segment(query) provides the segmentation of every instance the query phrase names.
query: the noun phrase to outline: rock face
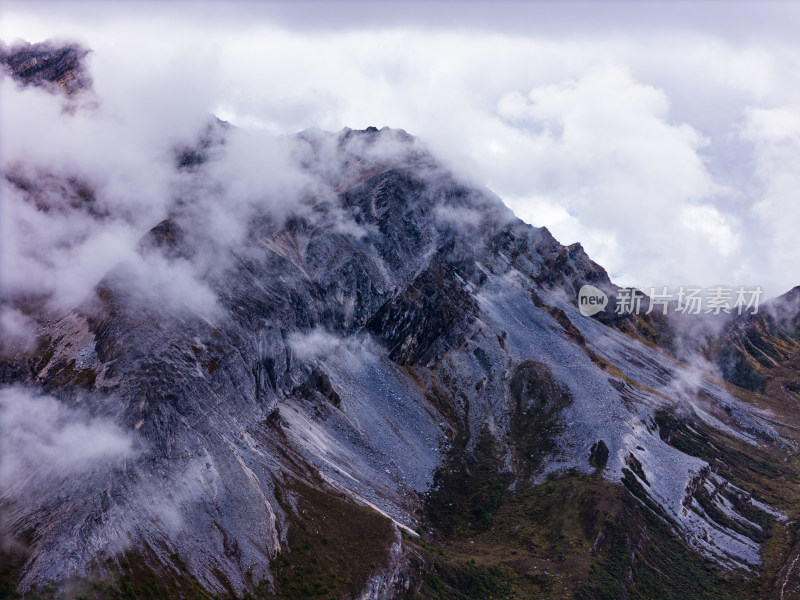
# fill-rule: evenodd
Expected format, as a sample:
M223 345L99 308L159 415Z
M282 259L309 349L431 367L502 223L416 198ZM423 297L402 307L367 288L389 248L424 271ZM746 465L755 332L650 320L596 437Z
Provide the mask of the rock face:
M707 356L717 364L724 379L738 386L757 392L764 392L768 384L779 379L795 379L800 338L800 288L796 287L785 294L766 303L757 314L737 319L731 319L722 332L705 350ZM789 381L783 388L796 392L798 387Z
M33 44L21 43L8 47L0 45L0 63L14 79L24 86L42 87L51 92L61 91L69 97L91 89L92 81L85 68L84 60L89 51L77 44L63 45L48 41Z
M218 312L167 311L136 296L124 265L108 274L78 310L41 320L37 350L3 361L4 393L45 393L85 419L104 419L131 442L124 459L65 477L54 471L13 481L2 495L3 536L16 542L14 558L20 591L54 589L112 597L129 584L153 597L257 594L382 598L448 593L477 598L519 590L584 591L587 597L621 597L630 590L642 594L659 552L709 562L709 593L732 589L731 572L744 581L741 590L795 588L797 573L780 567L796 553L793 539L777 542L800 480L787 460L796 444L793 416L780 403L700 374L639 334L636 323L583 317L576 306L577 290L586 282L614 294L606 272L577 245L563 247L547 231L520 222L492 193L463 183L403 131L371 129L330 134L306 131L295 140L305 171L336 192L307 199L283 219L266 213L250 219L244 240L202 275L218 302ZM2 54L15 76L32 85L51 80L70 94L84 86L69 70L84 56L74 47L59 50L39 45ZM138 251L168 262L193 261L209 242L194 222L178 215L153 225ZM195 178L214 160L205 145L175 164ZM557 511L568 511L577 497L582 530L566 544ZM486 570L474 572L489 541L510 544ZM506 533L506 506L529 507L525 523ZM553 518L552 532L522 539L520 531ZM105 592L87 592L78 582L116 580ZM432 543L456 552L436 561L428 555ZM544 491L564 486L565 502L551 502ZM797 402L798 387L786 380L784 400ZM516 580L547 560L547 573ZM786 493L768 485L770 476L784 478ZM607 571L614 592L600 587ZM796 341L796 307L790 318Z

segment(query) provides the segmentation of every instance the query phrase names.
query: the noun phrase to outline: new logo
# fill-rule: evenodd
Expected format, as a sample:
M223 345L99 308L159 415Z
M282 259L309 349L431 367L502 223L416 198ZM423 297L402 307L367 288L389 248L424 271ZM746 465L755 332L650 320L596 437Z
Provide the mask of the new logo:
M578 307L581 313L585 316L592 316L604 310L608 303L608 297L603 291L596 287L587 284L581 287L578 294Z

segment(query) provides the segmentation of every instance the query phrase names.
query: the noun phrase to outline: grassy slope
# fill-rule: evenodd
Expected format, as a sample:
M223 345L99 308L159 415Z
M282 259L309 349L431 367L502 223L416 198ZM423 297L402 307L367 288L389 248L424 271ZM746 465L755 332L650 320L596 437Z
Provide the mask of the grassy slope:
M509 489L513 477L504 471L497 445L485 429L470 455L457 447L438 475L436 488L426 503L423 540L407 540L424 556L422 584L414 597L438 599L505 598L682 598L759 598L776 596L787 561L797 553L798 528L793 519L783 523L751 504L747 494L792 516L800 515L800 463L785 450L766 444L756 447L694 421L690 423L668 412L656 417L663 439L685 453L707 460L715 472L746 492L720 491L744 515L763 529L732 522L714 504L700 485L693 496L708 519L762 543L762 569L756 573L726 571L691 550L675 532L670 520L649 498L633 472L626 472L622 485L606 481L598 471L591 477L572 471L537 486L525 486L520 479ZM546 418L534 432L539 436L535 449L526 443L531 436L512 436L512 442L526 451L546 452L555 430ZM764 404L768 399L737 388L732 390L751 403ZM604 461L598 459L599 440L590 459L601 469Z
M512 492L506 490L489 526L476 520L466 511L464 520L454 525L449 535L437 534L435 529L421 540L408 540L424 558L422 583L418 593L409 596L428 599L541 598L615 599L620 598L662 599L715 598L758 598L760 582L737 573L726 572L690 550L682 540L673 534L670 524L635 498L640 491L606 481L600 474L591 475L569 472L539 485ZM433 523L437 521L437 506L428 506L428 516Z

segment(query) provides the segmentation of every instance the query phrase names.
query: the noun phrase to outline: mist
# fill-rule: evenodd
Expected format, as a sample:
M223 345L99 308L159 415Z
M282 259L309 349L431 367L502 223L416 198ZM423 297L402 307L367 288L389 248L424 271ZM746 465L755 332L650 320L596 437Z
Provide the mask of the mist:
M65 99L40 89L19 89L7 76L0 81L2 171L40 184L39 196L64 197L56 181L72 178L93 191L93 210L38 211L6 177L2 182L2 327L19 346L31 329L24 304L62 311L76 306L114 265L129 263L133 288L171 299L165 305L181 311L181 298L194 298L188 309L212 319L219 309L203 278L227 255L213 244L234 245L247 235L246 223L255 212L267 210L278 220L297 208L298 199L314 203L337 191L323 143L313 150L324 186L301 167L307 147L291 141L299 130L400 126L422 139L441 160L464 177L490 186L523 221L548 227L562 243L579 242L622 286L761 285L771 297L798 284L791 267L800 257L792 226L796 209L797 112L799 51L795 43L756 32L744 40L737 32L735 13L726 20L711 20L712 6L703 4L692 29L645 20L645 30L628 34L610 27L600 36L548 7L537 7L556 37L535 26L508 29L476 8L462 15L464 31L443 31L433 19L402 17L389 5L385 22L364 15L342 30L293 18L289 6L253 7L215 19L201 17L190 2L156 11L146 22L120 3L113 11L80 4L52 14L11 3L5 10L0 36L5 40L73 39L92 50L85 60L93 82L92 90L65 109ZM169 217L207 232L198 248L213 249L187 263L141 258L136 244L152 227ZM237 126L198 174L175 170L175 148L194 146L213 114Z
M125 460L134 456L133 439L111 420L98 417L90 417L79 407L70 408L51 396L19 387L0 388L0 498L15 500L34 490L44 482L51 484L72 477L89 475L95 470L122 464Z

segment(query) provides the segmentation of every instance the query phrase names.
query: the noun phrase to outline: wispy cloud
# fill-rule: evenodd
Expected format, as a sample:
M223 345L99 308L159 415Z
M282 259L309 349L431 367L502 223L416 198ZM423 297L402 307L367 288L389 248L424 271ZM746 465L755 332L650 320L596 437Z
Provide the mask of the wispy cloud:
M715 3L648 10L625 3L585 4L581 18L571 19L550 5L510 3L501 12L475 2L459 16L460 30L446 29L420 11L401 11L394 5L365 16L359 5L342 4L329 26L321 16L302 19L289 5L241 5L241 11L194 11L185 3L156 10L144 20L126 3L109 10L67 2L68 8L49 11L18 4L7 9L0 33L7 38L76 37L94 49L89 58L102 116L88 132L80 131L90 117L78 113L69 125L54 122L60 107L55 100L3 91L6 125L25 134L3 144L6 158L27 150L52 163L80 166L88 178L105 172L101 192L120 209L148 216L125 221L132 237L142 233L143 222L169 213L170 187L164 140L191 140L206 115L213 112L256 133L291 134L311 126L331 130L372 125L402 127L424 139L449 164L499 193L520 216L537 225L547 225L564 244L578 241L621 282L642 285L681 285L691 283L763 284L772 296L798 283L789 265L800 259L800 248L787 224L795 205L792 138L777 142L768 123L783 120L791 131L791 115L800 93L800 46L781 32L797 11L789 6L740 3L726 11ZM301 180L274 182L275 173L292 173L266 136L251 134L227 149L233 160L218 163L215 181L223 184L227 203L203 205L222 236L240 233L233 209L287 197L280 186L305 185ZM445 2L430 13L458 11ZM772 26L752 24L756 12ZM592 21L607 25L599 29L586 26Z
M71 408L52 397L17 387L0 389L0 497L15 499L35 491L42 482L57 483L71 477L91 474L95 469L108 468L120 464L134 454L132 438L112 421L97 417L90 418L78 408Z

